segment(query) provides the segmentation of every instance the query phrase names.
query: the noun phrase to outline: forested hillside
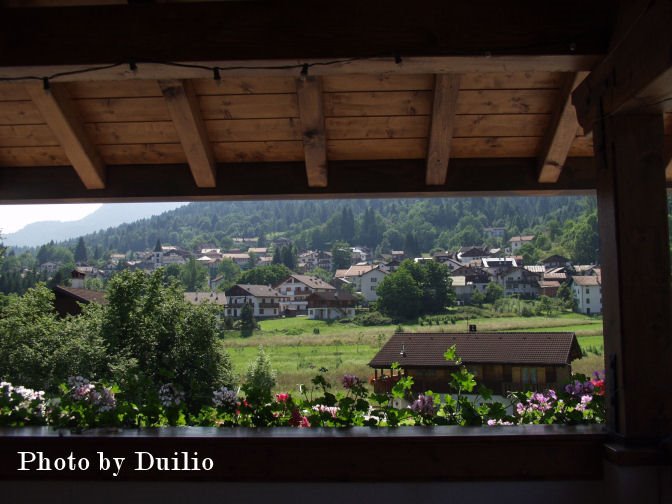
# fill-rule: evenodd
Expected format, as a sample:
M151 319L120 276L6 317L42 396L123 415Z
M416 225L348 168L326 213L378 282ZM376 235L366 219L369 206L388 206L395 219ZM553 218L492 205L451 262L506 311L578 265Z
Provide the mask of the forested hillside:
M204 243L228 249L233 245L233 237L262 237L262 242L281 234L295 241L298 249L328 249L332 242L339 240L370 247L378 252L402 249L413 255L437 249L455 249L461 246L487 244L498 245L483 232L486 227L506 227L507 237L523 233L545 233L539 245L544 251L556 247L580 262L596 261L597 245L595 201L591 198L564 197L536 198L389 199L361 200L235 202L195 203L148 219L87 235L83 238L89 248L123 253L151 249L159 238L162 243L192 249ZM74 250L76 240L64 244Z

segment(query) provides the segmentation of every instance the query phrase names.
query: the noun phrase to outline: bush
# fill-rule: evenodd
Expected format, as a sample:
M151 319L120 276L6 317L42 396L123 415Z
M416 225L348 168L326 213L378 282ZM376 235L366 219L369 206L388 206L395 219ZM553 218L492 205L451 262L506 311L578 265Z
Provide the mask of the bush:
M371 326L388 325L392 323L392 319L384 315L377 311L369 311L369 312L360 314L356 316L353 320L355 324L363 326Z
M259 346L258 353L256 360L250 364L246 373L243 389L247 396L248 401L253 404L263 404L271 401L272 395L271 393L276 384L276 371L272 369L270 360L264 351L262 346Z

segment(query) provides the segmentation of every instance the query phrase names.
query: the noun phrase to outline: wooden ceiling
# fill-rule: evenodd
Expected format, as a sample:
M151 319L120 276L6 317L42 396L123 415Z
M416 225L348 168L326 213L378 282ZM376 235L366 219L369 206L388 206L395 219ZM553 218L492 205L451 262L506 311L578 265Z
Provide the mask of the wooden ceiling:
M602 58L610 25L593 7L581 7L588 19L578 23L561 10L542 9L571 25L561 40L574 42L559 45L556 25L522 34L514 31L535 16L527 11L521 20L495 2L475 2L494 11L476 23L471 9L447 9L439 2L430 2L450 26L464 26L464 34L456 35L427 17L406 19L389 15L397 8L363 7L352 1L351 25L339 26L341 38L324 37L351 3L325 15L308 12L302 2L270 4L229 2L221 4L99 6L45 9L3 8L10 29L0 34L0 80L0 103L0 200L46 201L238 196L388 193L452 193L499 190L530 191L590 189L594 178L585 159L593 156L592 137L579 128L570 93ZM490 33L481 40L470 39L479 26L490 26L503 14L511 32ZM111 29L124 22L137 28L105 40ZM180 29L168 47L160 44L177 22ZM298 34L285 29L294 15L294 28L319 20ZM191 48L180 43L186 34L201 33ZM48 81L16 78L52 76ZM665 134L672 134L672 121L667 121ZM245 25L227 24L233 16ZM356 30L368 25L368 37ZM394 44L385 35L396 34Z

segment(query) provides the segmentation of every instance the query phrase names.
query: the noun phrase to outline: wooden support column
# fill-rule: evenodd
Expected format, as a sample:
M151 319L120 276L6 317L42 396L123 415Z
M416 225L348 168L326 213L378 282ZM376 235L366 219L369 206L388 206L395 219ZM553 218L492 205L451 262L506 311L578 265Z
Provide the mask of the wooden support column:
M76 108L63 84L51 84L50 89L45 89L40 85L25 85L26 90L45 121L59 142L72 166L87 189L105 189L105 166L95 146L88 136L78 116Z
M460 82L460 75L443 74L435 76L435 83L431 125L427 156L426 185L444 185L446 182L450 157L450 151L456 113Z
M169 111L183 148L195 181L198 187L216 187L216 170L215 157L209 140L196 95L190 81L172 80L160 80L159 83Z
M327 187L328 181L326 134L322 95L322 85L320 77L307 77L303 79L297 79L297 96L299 112L302 126L302 134L307 178L309 187Z
M543 149L539 161L540 165L539 178L539 183L554 183L558 181L572 144L575 139L579 127L575 109L571 102L571 93L585 78L588 72L578 72L567 75L560 90L559 100L545 139Z
M670 281L670 256L669 252L662 114L649 115L617 115L601 120L595 129L595 150L597 165L597 191L602 271L602 286L607 384L607 399L610 403L608 425L612 432L629 439L659 439L672 434L672 403L669 392L672 381L672 335Z

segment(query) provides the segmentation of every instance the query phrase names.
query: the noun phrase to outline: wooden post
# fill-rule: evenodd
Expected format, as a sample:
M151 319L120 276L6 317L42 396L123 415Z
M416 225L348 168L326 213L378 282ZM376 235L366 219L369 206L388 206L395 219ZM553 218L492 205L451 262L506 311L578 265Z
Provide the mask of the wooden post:
M672 433L672 403L669 399L669 388L672 381L672 326L670 310L670 263L663 144L663 114L649 115L617 115L602 119L595 128L595 150L597 166L597 191L600 238L606 371L607 375L607 400L610 404L608 426L611 432L630 439L659 439Z

